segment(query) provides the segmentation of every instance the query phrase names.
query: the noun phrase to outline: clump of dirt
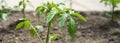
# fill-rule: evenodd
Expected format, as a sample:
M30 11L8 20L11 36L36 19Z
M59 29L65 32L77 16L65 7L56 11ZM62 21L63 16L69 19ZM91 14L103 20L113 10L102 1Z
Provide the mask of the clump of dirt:
M69 33L68 35L67 30L65 26L63 29L58 28L57 23L54 25L53 29L51 29L51 34L58 34L58 36L57 40L51 41L51 43L73 43L71 42L76 43L120 43L120 18L116 19L116 22L113 24L110 23L110 18L106 16L105 17L105 12L98 12L92 11L89 11L85 12L80 12L81 14L87 18L87 22L83 22L79 20L78 21L78 27L75 39L76 40L72 41L70 39ZM22 13L20 12L12 12L14 13L10 14L7 21L1 21L0 24L0 43L40 43L38 39L36 38L38 37L31 37L29 33L29 29L27 30L22 29L22 28L18 30L15 30L16 25L20 22L22 21L18 21L20 17L21 19L22 17ZM38 24L38 22L35 21L37 21L37 17L35 16L35 12L34 12L30 11L32 12L27 12L27 15L25 15L29 18L30 18L31 21L34 26ZM40 23L43 24L44 28L44 30L43 31L39 31L39 33L44 41L45 41L45 38L47 25L46 25L44 20L45 20L44 16L42 15L41 21Z

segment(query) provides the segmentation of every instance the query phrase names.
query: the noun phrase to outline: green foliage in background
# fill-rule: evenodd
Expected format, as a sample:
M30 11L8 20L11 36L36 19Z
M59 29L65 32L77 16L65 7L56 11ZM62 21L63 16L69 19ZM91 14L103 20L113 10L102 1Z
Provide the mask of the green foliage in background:
M119 3L120 5L120 0L101 0L101 3L105 3L106 5L110 5L111 9L111 14L112 12L111 18L113 19L111 19L113 22L116 16L115 14L114 16L115 8L119 7L118 6Z
M5 0L1 0L0 3L1 8L0 6L1 10L0 11L0 20L6 20L9 13L10 13L10 9L6 8L6 6L2 4L5 4Z
M117 7L118 4L120 4L120 0L102 0L100 1L106 4L109 4L115 7Z
M23 18L26 18L25 9L26 11L26 6L29 5L33 7L30 1L28 0L21 0L19 3L18 7L22 7Z
M0 3L1 8L0 6L1 10L0 8L0 20L7 20L8 15L13 11L17 10L17 6L15 6L12 8L7 6L6 0L1 0Z
M4 7L6 6L2 6L2 9L0 11L0 20L7 20L7 16L11 13L11 10L6 8Z
M26 5L30 5L30 1L28 0L23 0L19 2L19 6L17 7L22 7L23 18L20 20L23 22L18 23L16 27L16 29L19 29L23 27L25 29L29 29L31 35L33 38L36 34L37 36L40 41L40 43L44 43L43 42L39 34L38 35L38 31L43 29L42 25L33 26L31 22L30 23L30 19L26 17L26 13L25 8L26 10Z

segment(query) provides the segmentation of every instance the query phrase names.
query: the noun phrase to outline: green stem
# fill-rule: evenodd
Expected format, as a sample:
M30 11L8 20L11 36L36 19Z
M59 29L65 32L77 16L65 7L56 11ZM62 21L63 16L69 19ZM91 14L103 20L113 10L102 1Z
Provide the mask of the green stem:
M112 8L112 21L114 21L114 5Z
M23 18L26 18L25 8L26 8L25 0L23 0L23 9L22 7Z
M23 8L23 18L26 18L25 8L24 10Z
M36 30L36 34L38 38L40 41L40 42L44 43L42 39Z
M70 8L72 8L72 0L70 0Z
M40 19L39 14L37 18L38 18L38 24L41 25L40 23Z
M44 43L44 42L40 36L37 31L35 31L37 36L40 41L40 43ZM33 26L31 25L32 28L35 28ZM35 30L36 29L34 29L34 30Z
M51 25L51 23L48 24L47 34L46 39L46 43L49 43L49 36Z
M112 9L112 22L114 22L114 16L115 4L116 3L112 2L112 7L111 5Z

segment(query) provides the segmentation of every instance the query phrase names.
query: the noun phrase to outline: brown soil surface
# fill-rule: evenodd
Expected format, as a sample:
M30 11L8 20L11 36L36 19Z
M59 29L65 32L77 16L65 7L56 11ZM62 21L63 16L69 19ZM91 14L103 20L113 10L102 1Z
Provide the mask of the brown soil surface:
M51 34L58 34L58 36L57 40L52 41L51 43L120 43L120 18L116 19L116 23L115 21L114 24L111 24L109 18L110 17L105 16L104 12L98 12L92 11L90 12L81 12L81 14L85 16L87 18L87 22L83 22L79 20L78 21L78 27L75 39L76 40L72 41L71 42L70 37L67 31L66 27L62 29L58 28L57 23L54 25L53 29L51 29ZM10 14L7 21L1 21L0 24L0 43L40 43L38 39L36 38L38 37L31 37L29 33L29 30L19 29L20 30L15 30L15 27L18 22L18 19L21 18L22 18L22 13L20 12L12 12L12 14ZM45 41L45 37L47 25L45 24L44 19L45 19L43 15L40 17L42 17L41 20L41 24L43 24L44 28L44 30L43 31L39 31L39 33L44 41ZM37 25L37 18L34 13L35 12L27 12L27 15L26 16L31 19L31 21L34 26Z

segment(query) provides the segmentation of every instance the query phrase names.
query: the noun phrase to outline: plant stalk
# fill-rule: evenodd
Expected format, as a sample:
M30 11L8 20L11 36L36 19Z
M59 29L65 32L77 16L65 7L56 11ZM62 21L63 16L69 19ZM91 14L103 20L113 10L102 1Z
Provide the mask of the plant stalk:
M70 8L72 8L72 0L70 0Z
M40 43L44 43L44 42L40 36L37 31L35 31L37 36L40 41ZM33 26L31 25L32 28L35 28ZM34 30L35 30L36 29L34 29Z
M25 8L26 8L25 0L23 0L23 9L22 7L23 18L26 18Z
M114 6L112 6L112 23L114 20Z
M51 25L51 23L48 24L47 34L46 39L46 43L49 43L49 36Z
M38 18L38 24L41 25L40 23L40 19L39 14L37 18Z
M41 43L44 43L42 39L36 30L36 34Z

